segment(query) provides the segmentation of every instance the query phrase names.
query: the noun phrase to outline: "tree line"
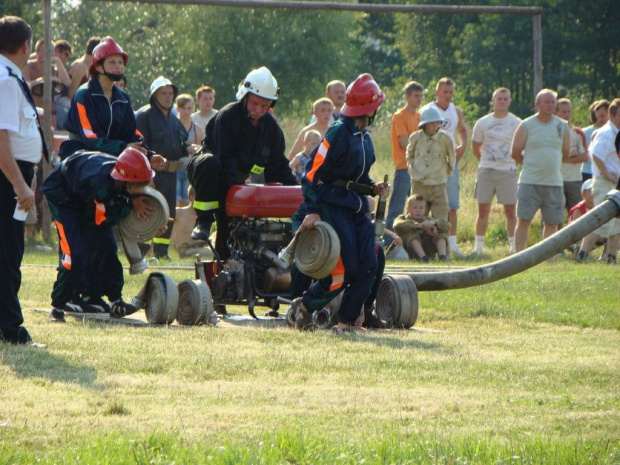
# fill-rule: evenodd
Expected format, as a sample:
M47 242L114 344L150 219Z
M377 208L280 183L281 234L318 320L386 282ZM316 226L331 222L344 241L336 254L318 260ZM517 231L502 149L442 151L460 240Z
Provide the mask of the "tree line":
M388 111L401 106L402 85L413 78L432 90L437 79L450 75L457 83L457 103L463 106L468 121L472 121L489 111L490 94L495 87L508 86L513 92L513 112L523 117L533 112L532 21L530 17L510 15L356 13L275 9L226 8L209 6L165 5L92 1L58 0L53 3L52 34L54 39L64 38L73 44L76 57L81 55L88 36L112 35L130 56L127 72L130 92L136 108L147 102L150 82L159 75L168 76L181 90L191 92L204 83L217 89L218 106L233 100L238 82L253 68L264 65L272 70L281 87L277 111L288 115L308 114L310 102L323 95L325 83L336 77L350 83L360 72L371 72L388 93ZM580 0L523 0L519 6L542 6L544 87L553 88L576 103L577 119L587 124L585 108L592 100L620 96L620 49L615 31L620 23L620 11L615 0L584 2ZM43 36L42 2L29 0L5 0L0 6L0 14L18 14L32 25L37 39ZM507 5L505 0L462 0L456 1L420 0L416 4ZM410 3L403 0L392 0L391 3ZM369 0L364 3L383 3L379 0Z

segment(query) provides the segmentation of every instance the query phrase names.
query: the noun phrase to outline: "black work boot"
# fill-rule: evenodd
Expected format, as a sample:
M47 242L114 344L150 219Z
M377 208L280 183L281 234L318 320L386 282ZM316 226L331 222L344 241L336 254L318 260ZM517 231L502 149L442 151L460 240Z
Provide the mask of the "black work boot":
M373 309L374 308L364 309L364 321L362 324L363 327L368 328L379 329L383 329L387 327L387 323L383 320L382 320L374 314Z
M209 240L210 233L212 222L205 218L201 218L201 214L197 218L195 226L191 234L191 238L195 240L205 241L205 242Z

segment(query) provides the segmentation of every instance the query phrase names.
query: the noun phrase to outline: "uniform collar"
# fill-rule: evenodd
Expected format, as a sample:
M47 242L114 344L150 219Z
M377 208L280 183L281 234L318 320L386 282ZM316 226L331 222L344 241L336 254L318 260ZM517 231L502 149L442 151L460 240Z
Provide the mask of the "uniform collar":
M88 88L93 94L104 95L103 90L96 76L92 76L88 82ZM117 86L113 86L112 93L112 98L111 102L120 101L127 103L127 99L125 97L123 93Z
M14 62L13 62L4 55L0 53L0 65L3 65L3 67L9 67L14 74L20 79L24 79L23 78L21 71Z

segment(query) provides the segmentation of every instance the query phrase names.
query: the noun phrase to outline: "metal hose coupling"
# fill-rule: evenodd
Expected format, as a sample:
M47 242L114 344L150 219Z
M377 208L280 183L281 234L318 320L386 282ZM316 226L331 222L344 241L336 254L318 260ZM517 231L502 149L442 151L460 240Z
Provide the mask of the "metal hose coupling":
M167 202L161 193L155 189L146 186L141 191L133 195L146 197L145 202L154 209L153 215L147 220L143 220L138 217L136 211L132 210L130 214L121 220L119 224L119 233L125 253L130 263L130 274L133 275L143 273L148 267L148 265L142 256L138 243L143 243L152 239L161 227L167 224L170 214Z

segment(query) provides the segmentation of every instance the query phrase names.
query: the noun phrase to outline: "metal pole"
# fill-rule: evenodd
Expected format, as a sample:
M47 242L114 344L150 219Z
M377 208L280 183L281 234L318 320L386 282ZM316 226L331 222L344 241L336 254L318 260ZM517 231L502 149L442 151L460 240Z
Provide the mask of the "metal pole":
M427 14L431 13L468 14L514 14L530 16L543 13L541 7L486 6L444 5L381 4L298 1L244 0L139 0L138 3L172 4L177 5L184 4L217 6L224 7L267 8L271 9L280 8L309 10L348 11L406 13L416 13ZM122 2L128 0L97 0L101 1L118 1Z
M51 149L52 133L52 100L51 65L51 57L52 51L48 45L51 43L51 0L44 0L44 30L45 50L44 73L44 107L43 130L45 142L48 148ZM46 200L41 203L42 211L38 212L42 217L42 231L44 239L47 241L50 237L51 221L51 215ZM40 185L45 178L49 175L50 166L43 158L41 162L42 170L42 177L38 181L38 185L37 189L40 189Z
M542 83L543 79L542 74L543 70L542 59L542 35L541 14L537 14L532 17L533 27L533 61L534 83L534 95L535 97L542 88Z

